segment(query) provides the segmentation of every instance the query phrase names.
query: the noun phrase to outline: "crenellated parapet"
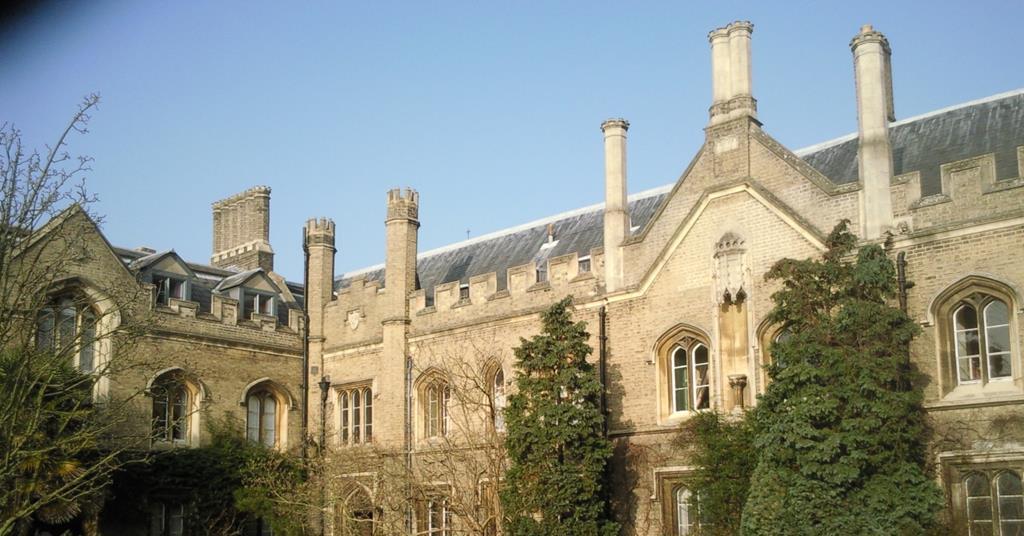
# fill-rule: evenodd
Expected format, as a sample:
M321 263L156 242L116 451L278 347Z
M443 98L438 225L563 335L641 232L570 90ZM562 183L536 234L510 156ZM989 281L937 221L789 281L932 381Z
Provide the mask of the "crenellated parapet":
M314 218L307 220L304 228L307 247L326 246L331 248L335 248L335 223L330 218Z
M417 191L410 188L402 189L396 188L388 191L387 196L387 222L394 220L402 220L411 222L419 225L418 218L419 195Z
M990 153L938 165L939 192L924 193L922 171L917 170L896 176L891 185L895 223L895 235L926 231L937 226L954 226L1023 213L1024 209L1019 200L1024 182L1024 145L1016 148L1017 176L1001 177L997 174L996 154Z

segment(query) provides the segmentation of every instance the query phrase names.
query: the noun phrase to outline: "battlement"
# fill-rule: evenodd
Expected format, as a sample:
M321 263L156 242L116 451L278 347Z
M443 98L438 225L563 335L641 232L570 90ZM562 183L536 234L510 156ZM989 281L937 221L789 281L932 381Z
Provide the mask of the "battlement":
M997 154L991 153L939 164L938 169L940 192L928 193L923 191L921 171L917 170L899 175L893 178L890 190L892 195L896 234L907 234L957 222L972 221L982 221L1019 212L1021 207L1016 199L1020 194L1018 190L1024 186L1024 146L1017 146L1016 151L1017 176L999 177L997 173Z
M328 218L312 218L306 221L304 228L306 246L327 245L333 247L335 243L335 225L334 221Z
M418 220L418 215L419 195L417 191L411 188L402 189L397 188L387 191L387 221L395 219Z

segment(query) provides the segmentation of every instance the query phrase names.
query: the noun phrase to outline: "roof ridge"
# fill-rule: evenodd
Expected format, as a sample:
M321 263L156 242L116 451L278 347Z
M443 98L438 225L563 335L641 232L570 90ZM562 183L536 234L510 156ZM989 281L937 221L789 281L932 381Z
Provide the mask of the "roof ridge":
M889 123L889 129L957 110L1024 94L1024 87L1015 89L933 110ZM808 146L794 150L794 154L800 157L840 144L858 137L858 133L854 132Z

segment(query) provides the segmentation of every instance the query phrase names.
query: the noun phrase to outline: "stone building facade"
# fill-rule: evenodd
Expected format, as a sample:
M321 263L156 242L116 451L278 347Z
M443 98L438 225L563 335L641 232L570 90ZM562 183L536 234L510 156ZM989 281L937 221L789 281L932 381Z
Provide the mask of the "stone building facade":
M627 197L627 121L614 118L603 123L606 202L429 251L417 251L419 194L411 189L387 192L385 264L345 274L334 273L335 227L329 219L310 220L305 227L309 247L310 383L328 377L332 386L325 405L326 436L342 452L365 448L366 441L407 453L410 467L437 454L459 415L454 398L433 387L450 380L449 364L475 360L498 408L515 375L510 348L539 331L539 312L569 294L575 298L577 318L587 322L606 383L608 434L616 444L616 507L630 534L687 534L700 522L687 503L688 462L671 445L680 424L702 408L736 412L755 404L766 385L767 347L782 327L765 322L775 286L763 276L778 259L817 257L832 226L846 218L865 244L892 240L892 256L904 256L909 280L908 312L924 329L911 348L914 362L927 375L926 406L936 426L934 448L937 473L948 495L949 519L959 527L1011 533L1024 467L1024 429L1016 418L1024 407L1024 363L1021 359L1024 270L1024 91L1012 92L897 121L893 106L889 42L868 25L850 41L856 82L859 132L795 152L773 139L758 119L751 83L751 23L736 22L710 33L713 95L705 142L675 184ZM445 533L452 508L445 501L430 501L408 520L414 533ZM363 488L333 499L375 503L372 473L350 474ZM368 401L372 402L372 438L364 431ZM319 423L320 403L310 404L311 422ZM471 513L455 511L452 523Z
M500 410L515 377L511 348L539 331L539 313L566 295L574 296L577 319L587 322L606 392L607 434L615 442L616 512L628 533L677 535L692 532L700 521L687 503L688 462L671 444L681 424L700 410L740 411L754 405L766 386L767 347L782 328L765 322L775 286L763 277L778 259L817 257L832 226L846 218L866 245L891 239L893 256L903 255L911 282L906 310L924 329L911 348L914 362L926 375L926 407L935 425L934 462L948 498L948 516L958 528L1010 533L1024 464L1024 367L1024 89L896 121L888 42L868 25L852 39L859 132L794 152L773 139L759 121L751 82L751 23L738 21L710 33L713 98L703 144L674 184L627 196L627 120L611 119L601 125L605 154L605 202L429 251L418 251L419 193L410 189L387 192L385 263L346 274L335 273L335 225L329 218L311 219L304 225L309 279L305 288L274 273L269 234L269 188L255 188L213 204L213 253L209 264L188 263L175 253L112 247L83 212L70 211L90 236L96 259L77 277L76 288L101 304L103 288L137 286L145 297L134 306L153 313L158 328L142 342L159 361L143 373L101 381L101 389L146 387L145 411L154 419L153 448L202 445L204 420L227 412L246 425L245 434L276 448L291 449L300 443L301 406L307 398L311 438L323 433L339 457L377 450L396 453L410 471L439 455L461 422L501 440ZM450 479L436 478L437 496L403 512L383 505L381 476L373 467L334 466L332 476L354 484L329 498L332 511L357 513L359 531L397 515L414 534L445 534L468 523L448 494L483 494L497 476L476 474L476 489L452 490ZM468 410L454 391L453 368L480 388L485 404ZM153 506L168 535L177 504L169 502ZM309 367L303 382L303 302L308 316ZM336 515L327 521L328 534L352 532ZM321 383L326 387L323 404L314 386Z
M129 448L164 450L209 445L214 423L229 422L227 430L276 449L292 450L301 443L303 286L288 282L273 270L273 253L268 244L270 188L259 186L214 205L214 254L210 265L188 262L172 250L159 252L144 247L132 249L111 246L91 217L76 204L40 228L38 242L57 251L74 251L74 260L53 259L52 305L44 307L37 321L37 344L61 347L67 334L81 333L75 360L81 370L98 374L94 395L97 400L127 400L128 430L120 441L132 442ZM146 497L110 497L99 528L103 534L182 534L188 509L179 490L170 485L146 490ZM78 533L75 526L50 528ZM68 240L76 245L61 248Z

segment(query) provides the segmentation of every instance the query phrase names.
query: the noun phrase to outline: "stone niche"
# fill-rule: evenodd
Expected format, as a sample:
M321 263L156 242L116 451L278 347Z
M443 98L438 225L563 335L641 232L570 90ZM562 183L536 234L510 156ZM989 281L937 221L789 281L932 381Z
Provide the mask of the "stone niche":
M749 371L749 320L746 284L747 276L745 240L733 232L728 232L716 243L714 258L714 277L718 323L719 385L721 385L722 409L727 411L742 409L748 405L747 378Z

